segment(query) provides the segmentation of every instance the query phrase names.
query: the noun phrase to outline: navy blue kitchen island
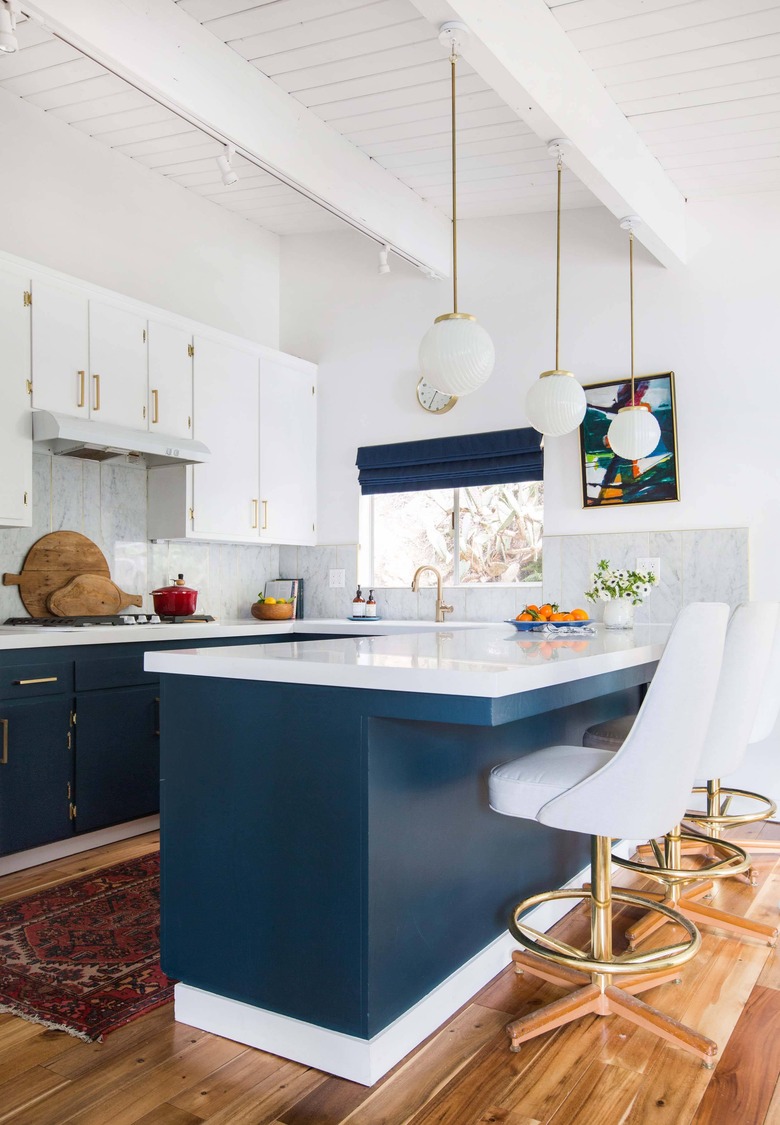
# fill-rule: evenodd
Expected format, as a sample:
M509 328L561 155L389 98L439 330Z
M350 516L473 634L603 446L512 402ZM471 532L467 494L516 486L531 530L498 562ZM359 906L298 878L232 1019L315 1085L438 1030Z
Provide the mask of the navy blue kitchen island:
M579 742L585 726L635 707L662 650L666 632L656 626L610 652L610 637L602 633L581 646L518 637L508 626L471 632L326 640L149 654L146 665L161 673L162 965L177 980L176 1015L183 1021L370 1085L508 962L511 942L505 926L511 904L530 893L561 885L576 874L588 860L588 839L491 813L487 800L487 775L493 765L554 742Z

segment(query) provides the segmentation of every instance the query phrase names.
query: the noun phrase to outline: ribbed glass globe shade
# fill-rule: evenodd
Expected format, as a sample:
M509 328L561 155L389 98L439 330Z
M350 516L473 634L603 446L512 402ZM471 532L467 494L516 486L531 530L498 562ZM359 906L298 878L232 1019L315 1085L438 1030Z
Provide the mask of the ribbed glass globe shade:
M536 380L529 390L525 402L526 415L533 428L547 436L561 436L577 429L584 417L586 409L585 393L581 384L570 374L561 373L545 375Z
M658 445L661 435L659 423L652 413L644 407L634 407L620 410L610 425L607 435L610 447L617 456L632 461L651 455Z
M461 317L445 317L435 322L427 331L421 342L419 350L419 367L421 375L435 388L442 393L462 397L478 389L489 377L493 369L495 360L495 350L490 336L473 318Z

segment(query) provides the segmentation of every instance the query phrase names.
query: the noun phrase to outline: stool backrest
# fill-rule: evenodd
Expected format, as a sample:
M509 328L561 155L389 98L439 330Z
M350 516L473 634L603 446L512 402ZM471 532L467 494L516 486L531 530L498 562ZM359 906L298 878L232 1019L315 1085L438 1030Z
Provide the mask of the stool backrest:
M697 772L701 778L719 779L737 770L745 754L757 716L777 633L778 602L753 602L739 605L730 620L726 637L722 667L712 716ZM775 684L775 694L780 696L780 679Z
M639 713L625 742L604 767L543 807L537 818L540 822L592 835L649 839L665 833L683 818L710 720L722 661L729 609L724 603L693 603L682 610L674 626Z
M760 742L769 737L775 727L780 713L780 611L778 617L778 623L775 633L771 652L753 727L749 739L749 744Z

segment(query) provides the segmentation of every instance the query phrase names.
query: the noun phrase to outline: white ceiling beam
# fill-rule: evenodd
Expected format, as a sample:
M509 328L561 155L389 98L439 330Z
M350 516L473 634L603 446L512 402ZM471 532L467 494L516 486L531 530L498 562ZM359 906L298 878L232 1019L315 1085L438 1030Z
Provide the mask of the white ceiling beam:
M240 153L378 241L417 264L447 277L450 271L450 223L444 214L421 198L199 24L170 0L23 0L23 11L43 22L46 28L208 133L231 144Z
M464 57L476 72L544 142L563 137L571 143L564 148L565 164L617 218L636 214L643 221L634 234L660 262L669 267L686 261L685 200L587 64L543 0L411 0L415 7L435 26L454 18L466 24L471 33L461 49Z

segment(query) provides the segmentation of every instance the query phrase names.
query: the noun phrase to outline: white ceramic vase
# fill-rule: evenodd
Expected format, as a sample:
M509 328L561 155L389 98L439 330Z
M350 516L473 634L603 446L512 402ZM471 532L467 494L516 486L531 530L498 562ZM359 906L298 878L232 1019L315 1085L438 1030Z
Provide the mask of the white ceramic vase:
M603 622L607 629L623 630L632 629L634 624L634 607L629 597L617 597L604 602Z

